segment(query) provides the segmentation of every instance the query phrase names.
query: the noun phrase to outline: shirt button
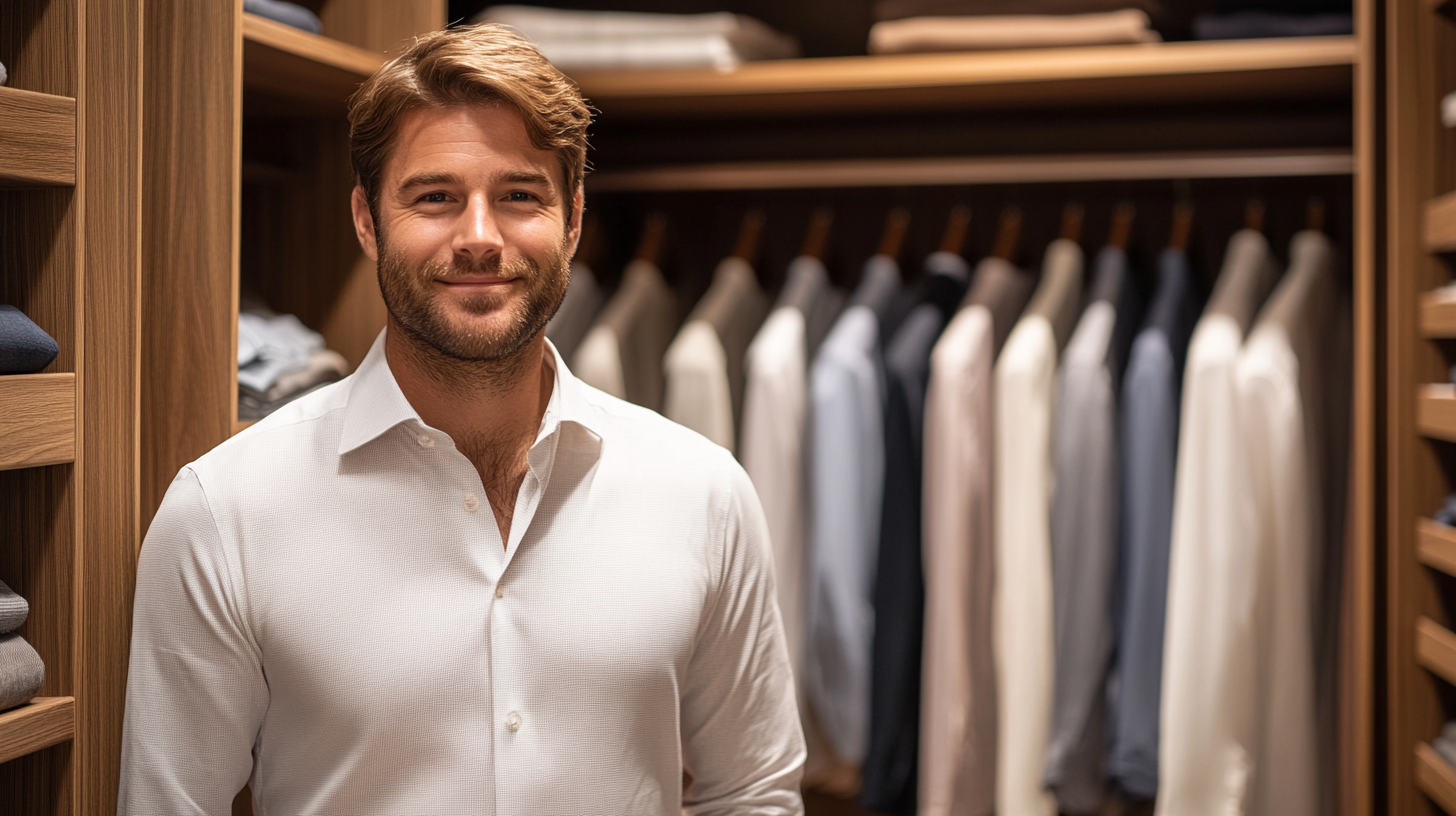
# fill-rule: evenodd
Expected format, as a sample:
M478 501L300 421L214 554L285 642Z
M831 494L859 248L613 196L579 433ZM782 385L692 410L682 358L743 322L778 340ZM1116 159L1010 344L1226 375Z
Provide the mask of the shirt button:
M417 443L423 448L429 449L434 447L435 441L432 437L426 434L421 434L417 436Z
M466 493L464 499L463 504L464 508L467 512L474 513L479 509L479 499L472 493Z
M506 716L506 726L511 733L516 733L519 729L522 723L522 718L517 712L513 711Z
M500 599L504 597L503 589L498 586L494 596L498 599Z

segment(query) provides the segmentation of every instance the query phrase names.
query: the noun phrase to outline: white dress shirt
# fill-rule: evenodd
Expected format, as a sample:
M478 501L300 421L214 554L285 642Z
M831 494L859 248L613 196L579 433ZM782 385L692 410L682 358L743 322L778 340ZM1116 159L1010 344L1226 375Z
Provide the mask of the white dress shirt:
M424 424L400 390L386 361L382 335L355 375L289 405L181 470L148 532L139 568L119 797L120 814L225 814L235 793L248 782L260 812L280 814L801 814L798 785L804 750L775 592L766 528L752 485L727 451L649 411L600 393L575 379L552 350L555 382L504 543L477 472L447 435Z

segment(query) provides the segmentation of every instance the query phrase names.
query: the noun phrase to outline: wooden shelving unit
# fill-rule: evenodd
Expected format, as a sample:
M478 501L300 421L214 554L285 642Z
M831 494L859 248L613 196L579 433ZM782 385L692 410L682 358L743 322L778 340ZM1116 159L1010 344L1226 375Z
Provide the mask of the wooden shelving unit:
M1456 385L1446 384L1431 384L1422 387L1417 407L1416 425L1419 433L1434 439L1456 442Z
M574 76L589 99L616 117L662 117L775 113L880 112L916 108L953 107L1101 105L1132 101L1142 104L1164 101L1270 99L1293 93L1349 97L1358 48L1353 36L1288 40L1171 43L964 54L926 54L790 60L750 63L730 72L621 70L581 72Z
M1452 576L1456 576L1456 529L1424 517L1417 523L1417 555L1422 564Z
M1421 296L1419 323L1422 336L1427 339L1456 339L1456 289L1449 294L1444 291L1427 292Z
M1449 193L1433 198L1426 204L1424 233L1426 249L1431 252L1448 252L1456 250L1456 193Z
M322 103L330 106L330 114L339 110L341 102L364 80L384 63L384 54L326 37L312 34L254 14L243 13L243 80L245 87L298 101Z
M35 698L28 704L0 714L0 763L7 762L74 738L75 728L75 700L71 697Z
M36 374L0 377L0 470L59 464L73 461L75 452L76 422L76 379L74 374Z
M1416 780L1420 789L1448 813L1456 813L1456 770L1438 753L1428 743L1420 743L1415 750L1416 762Z
M1422 617L1417 621L1416 656L1420 665L1440 677L1448 683L1456 685L1456 634L1430 618Z
M47 186L70 186L76 183L76 101L72 98L0 86L0 187Z

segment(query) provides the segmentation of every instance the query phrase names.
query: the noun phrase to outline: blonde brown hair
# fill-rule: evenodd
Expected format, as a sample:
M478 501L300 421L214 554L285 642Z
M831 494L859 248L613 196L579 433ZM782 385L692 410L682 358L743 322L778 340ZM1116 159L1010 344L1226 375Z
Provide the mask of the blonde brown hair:
M566 222L572 220L573 196L587 172L587 132L592 113L576 85L542 56L535 46L510 29L489 23L434 32L417 37L414 44L367 79L349 99L350 153L353 170L378 224L377 204L382 173L394 145L398 124L405 114L417 109L501 103L521 114L529 140L536 148L556 152L563 167Z

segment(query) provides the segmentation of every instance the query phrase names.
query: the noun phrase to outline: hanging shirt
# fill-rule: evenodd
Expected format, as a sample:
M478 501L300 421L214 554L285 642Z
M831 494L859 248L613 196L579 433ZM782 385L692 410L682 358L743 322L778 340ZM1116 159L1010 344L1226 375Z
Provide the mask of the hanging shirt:
M925 261L926 276L916 296L919 301L906 316L886 348L885 479L874 593L875 621L872 648L870 735L862 777L861 803L868 809L884 813L914 813L918 765L922 635L924 626L924 584L921 561L921 482L924 400L929 374L929 358L941 331L954 313L969 278L969 266L959 255L937 251Z
M740 442L740 460L754 485L763 507L774 553L779 607L784 624L790 660L796 678L802 678L804 651L805 580L804 563L808 505L807 498L808 346L807 317L801 306L832 299L827 270L817 258L800 257L791 264L783 298L764 323L747 350L743 430ZM789 295L804 290L798 299Z
M1138 317L1125 251L1110 246L1100 251L1092 294L1063 355L1059 373L1053 442L1054 486L1050 526L1056 651L1052 733L1046 761L1045 780L1065 814L1091 814L1100 811L1105 794L1109 674L1114 646L1114 581L1116 570L1118 524L1117 397L1122 369Z
M1151 801L1157 794L1159 727L1165 617L1183 363L1196 313L1196 300L1185 253L1169 248L1160 257L1158 290L1146 323L1133 344L1123 385L1119 443L1123 457L1120 477L1122 504L1120 552L1122 600L1116 656L1117 688L1112 720L1109 774L1121 790L1137 798Z
M571 359L600 312L604 301L603 293L590 267L578 262L572 262L569 286L561 306L546 327L547 335L564 359Z
M287 406L184 468L170 488L147 535L139 566L122 752L119 814L227 813L235 793L247 783L261 812L417 814L800 814L799 778L804 749L774 592L767 532L751 483L727 452L655 414L585 387L551 351L554 383L504 542L475 468L447 434L425 425L399 388L386 359L382 334L355 375Z
M1035 279L1001 258L987 258L977 265L972 289L932 351L925 407L923 533L925 614L919 762L918 809L921 816L992 816L995 806L997 721L992 619L994 577L993 366L1001 346L1031 295Z
M998 731L997 813L1024 816L1055 816L1057 803L1042 787L1051 724L1054 677L1054 639L1050 528L1053 471L1052 454L1056 371L1060 349L1075 322L1081 298L1083 257L1080 248L1072 241L1058 240L1049 245L1037 294L1008 339L995 367L996 579L994 598L994 636L999 710Z
M1321 689L1321 666L1332 669L1334 641L1339 609L1330 600L1338 591L1343 535L1345 448L1349 424L1349 313L1334 277L1334 249L1322 233L1305 230L1292 240L1290 269L1271 296L1240 354L1234 379L1247 468L1246 493L1249 551L1255 557L1239 580L1253 587L1251 606L1236 613L1251 619L1258 694L1233 702L1248 709L1256 727L1250 812L1310 816L1331 812L1335 781L1321 747L1336 739L1331 707L1322 712L1320 703L1333 699L1332 689Z
M701 433L728 450L735 450L735 417L740 414L743 388L743 359L747 348L764 318L766 302L750 264L741 258L730 257L719 263L711 286L667 350L663 360L664 380L664 416Z
M1158 816L1217 816L1247 812L1254 713L1247 707L1260 680L1252 660L1255 631L1247 612L1252 602L1252 542L1240 517L1247 509L1248 485L1243 454L1247 449L1238 421L1235 368L1244 337L1278 272L1263 234L1246 229L1232 236L1215 289L1190 341L1183 387L1171 547L1160 717Z
M576 352L573 363L584 382L617 397L654 410L662 408L663 384L662 360L678 326L679 314L676 299L656 265L649 261L638 259L627 265L621 284Z
M857 764L863 761L867 744L871 645L874 621L872 595L879 536L884 471L883 372L880 349L880 312L890 309L899 292L899 270L893 259L877 256L868 262L859 288L819 350L811 371L811 528L805 673L806 695L839 759Z

